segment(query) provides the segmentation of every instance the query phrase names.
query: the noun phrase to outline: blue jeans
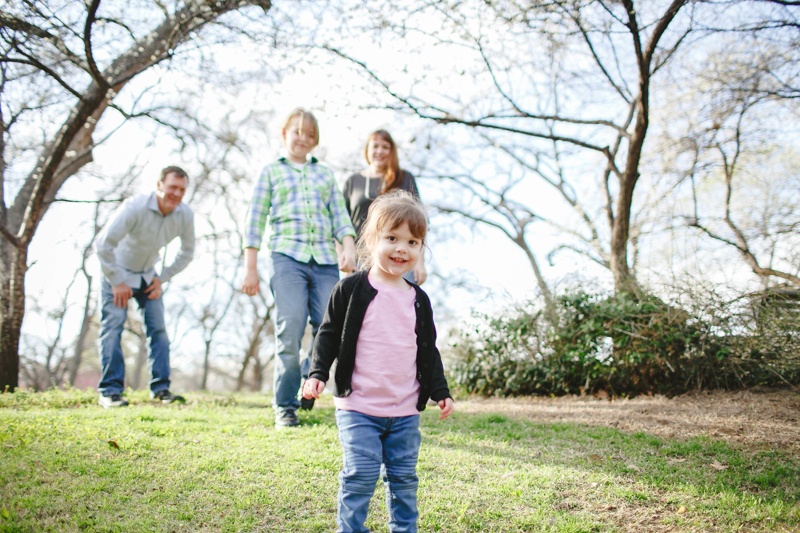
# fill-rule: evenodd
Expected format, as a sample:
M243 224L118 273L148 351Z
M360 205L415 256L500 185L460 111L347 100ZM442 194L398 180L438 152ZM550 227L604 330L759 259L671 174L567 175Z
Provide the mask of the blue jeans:
M280 253L271 253L272 271L270 278L270 286L275 302L275 343L276 355L274 363L274 391L273 406L278 415L287 410L295 410L299 408L298 392L301 384L301 374L307 375L311 364L307 357L303 362L303 371L300 366L300 351L302 339L309 319L312 327L312 347L314 338L321 323L333 288L339 279L338 269L337 265L321 265L312 260L307 264Z
M103 395L121 394L124 388L125 366L121 343L121 336L127 315L128 308L119 308L114 305L112 287L109 281L104 278L102 282L101 295L101 317L99 339L102 373L98 388L99 392ZM132 300L136 301L143 316L147 336L149 340L148 367L151 378L149 384L152 394L170 388L170 347L164 319L164 306L162 297L150 300L144 290L147 286L143 278L141 286L133 291Z
M343 465L339 477L337 524L337 533L361 533L370 531L364 527L369 505L380 474L385 486L387 507L389 518L389 531L393 533L417 533L417 501L418 479L416 469L421 439L419 428L420 415L391 418L375 417L353 411L337 410L336 415L339 437L343 450Z

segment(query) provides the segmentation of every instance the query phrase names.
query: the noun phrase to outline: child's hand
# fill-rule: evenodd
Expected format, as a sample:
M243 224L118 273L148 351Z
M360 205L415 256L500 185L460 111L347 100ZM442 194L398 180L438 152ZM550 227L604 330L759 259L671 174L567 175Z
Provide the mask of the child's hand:
M355 269L356 264L355 259L354 253L345 250L339 257L339 270L348 273L352 273Z
M454 403L453 399L448 397L447 399L441 400L437 402L441 410L440 416L440 420L444 420L453 413L454 409Z
M339 270L348 274L356 270L355 248L354 239L350 236L346 236L341 243L341 250L337 249L337 257Z
M258 295L259 289L259 284L260 282L258 272L256 271L247 270L245 274L244 280L242 286L242 292L250 296Z
M319 380L315 378L308 378L304 383L302 393L304 399L309 399L313 398L318 399L323 391L326 385L326 383Z

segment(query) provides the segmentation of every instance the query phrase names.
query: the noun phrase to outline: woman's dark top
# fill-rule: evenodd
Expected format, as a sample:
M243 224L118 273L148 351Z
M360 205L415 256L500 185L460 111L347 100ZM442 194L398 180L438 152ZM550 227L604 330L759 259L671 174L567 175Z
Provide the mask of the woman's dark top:
M345 183L343 191L346 207L354 226L356 233L360 236L362 224L366 218L369 207L374 199L379 195L382 185L382 178L368 178L359 172L351 175ZM397 188L408 191L419 199L419 194L414 176L405 170L401 170ZM367 191L367 184L370 185Z

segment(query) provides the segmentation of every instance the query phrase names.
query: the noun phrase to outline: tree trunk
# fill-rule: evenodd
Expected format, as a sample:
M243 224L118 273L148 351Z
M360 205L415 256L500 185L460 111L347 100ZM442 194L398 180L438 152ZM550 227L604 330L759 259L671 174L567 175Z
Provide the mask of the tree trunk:
M253 361L253 370L252 374L253 376L253 384L251 390L257 392L261 392L263 388L264 376L264 372L267 364L262 364L259 358L256 357ZM268 361L272 360L275 356L268 358Z
M254 338L251 338L251 341L245 353L237 378L236 391L240 391L244 388L246 377L247 369L251 361L253 362L254 371L259 364L257 355L261 344L260 337L257 333Z
M630 222L634 190L639 178L639 171L643 148L649 125L649 91L651 79L653 75L652 64L658 43L679 11L688 2L684 0L673 0L662 17L652 29L651 36L646 45L642 46L639 22L633 0L621 0L629 17L626 25L630 31L637 60L639 73L637 98L634 102L635 108L635 121L628 148L624 170L620 178L619 189L611 232L611 242L610 265L614 279L615 292L636 293L638 285L629 267L627 250L630 237Z
M82 356L85 349L86 340L95 311L92 307L92 277L84 272L87 282L87 291L84 304L83 316L79 333L75 341L73 355L69 368L68 381L70 384L74 384L76 380L82 360Z
M208 377L210 372L210 362L211 340L206 340L205 343L203 365L202 377L201 379L200 390L207 390Z
M525 240L524 236L521 232L514 240L517 245L522 249L525 254L534 273L537 285L545 303L545 311L548 319L554 323L557 319L555 301L552 293L539 267L538 262L533 252Z
M0 392L7 390L13 392L19 385L19 345L22 321L24 316L25 275L27 267L27 247L16 248L7 241L0 239L0 261L2 268L0 290Z

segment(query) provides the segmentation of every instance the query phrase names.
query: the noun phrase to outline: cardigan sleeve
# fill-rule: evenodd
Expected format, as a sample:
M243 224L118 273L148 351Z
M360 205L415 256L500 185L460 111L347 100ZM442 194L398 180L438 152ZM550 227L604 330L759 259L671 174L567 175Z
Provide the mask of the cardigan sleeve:
M339 352L347 303L342 280L335 286L329 299L325 314L315 337L312 355L312 361L309 376L327 383L330 377L330 369Z
M425 295L425 304L431 331L431 341L433 348L433 358L431 362L431 370L429 384L430 388L429 390L431 399L437 402L447 398L451 398L451 396L445 375L441 355L436 345L437 334L433 318L433 312L430 300L424 292L420 288L420 292Z

